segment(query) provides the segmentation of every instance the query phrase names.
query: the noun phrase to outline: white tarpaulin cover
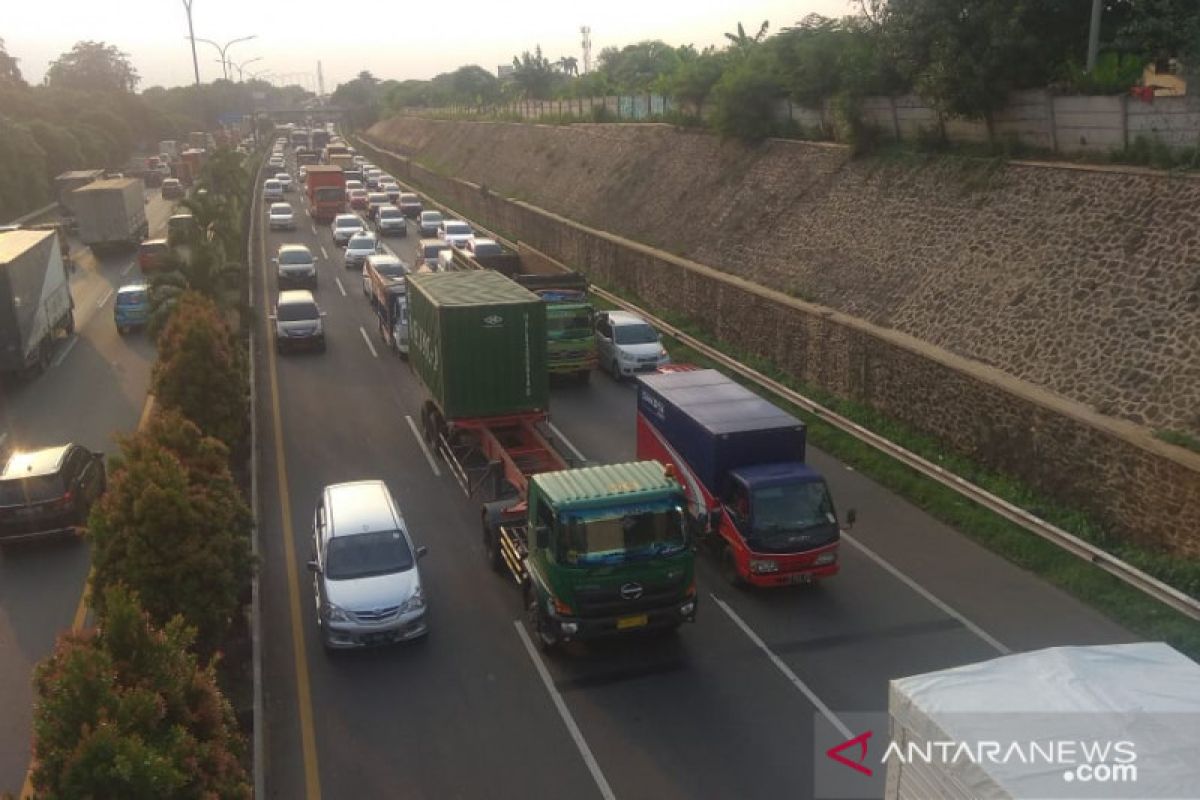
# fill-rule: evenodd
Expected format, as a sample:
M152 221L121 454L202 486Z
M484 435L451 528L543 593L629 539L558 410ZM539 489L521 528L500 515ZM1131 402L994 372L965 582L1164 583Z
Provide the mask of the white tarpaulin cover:
M1003 763L984 757L977 764L960 749L953 763L887 759L887 798L1021 798L1137 798L1141 800L1200 797L1200 666L1164 643L1052 648L890 681L889 702L893 740L899 748L945 742L976 744L994 742L1008 754ZM1128 752L1135 752L1136 777L1129 772L1103 780L1106 770L1078 771L1077 765L1129 763ZM1066 747L1064 757L1038 758L1047 751L1061 753L1059 746ZM1121 750L1111 749L1114 742L1127 742Z

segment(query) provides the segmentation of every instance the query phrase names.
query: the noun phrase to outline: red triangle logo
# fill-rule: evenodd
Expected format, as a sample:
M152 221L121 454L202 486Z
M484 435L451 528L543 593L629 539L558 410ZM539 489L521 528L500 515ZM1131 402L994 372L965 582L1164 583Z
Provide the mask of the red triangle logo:
M868 750L868 741L873 735L873 731L868 731L834 746L826 751L826 755L837 762L846 766L867 776L873 776L873 770L864 765ZM845 757L842 752L853 747L858 747L858 759L853 761Z

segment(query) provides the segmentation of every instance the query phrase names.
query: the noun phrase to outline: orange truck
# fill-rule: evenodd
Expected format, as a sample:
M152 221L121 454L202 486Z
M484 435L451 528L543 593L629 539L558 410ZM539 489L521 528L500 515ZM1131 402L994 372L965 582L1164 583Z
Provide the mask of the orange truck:
M312 219L318 222L331 222L337 214L344 213L346 208L345 176L341 167L333 165L314 165L307 168L305 185Z

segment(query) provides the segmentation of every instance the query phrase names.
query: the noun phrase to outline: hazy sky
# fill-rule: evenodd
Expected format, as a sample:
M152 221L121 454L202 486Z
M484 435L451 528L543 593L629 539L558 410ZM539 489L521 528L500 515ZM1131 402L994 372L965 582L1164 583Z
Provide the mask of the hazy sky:
M848 0L740 0L603 0L585 4L523 0L459 0L439 3L426 0L367 0L361 3L308 0L193 0L195 35L221 42L256 33L258 39L233 45L228 54L235 63L261 56L245 73L266 69L277 75L308 72L315 77L317 60L322 61L327 92L365 68L384 79L426 78L471 62L490 70L540 43L547 57L576 56L582 65L579 26L591 25L593 58L606 46L620 46L645 39L661 39L671 44L720 44L723 32L734 30L739 19L751 33L765 18L773 30L793 24L810 12L839 17L858 8ZM40 82L50 61L82 39L105 41L127 52L142 78L139 88L192 82L193 72L183 0L48 0L45 6L29 0L15 0L0 18L0 34L29 82ZM196 43L202 82L220 76L219 53L212 44Z

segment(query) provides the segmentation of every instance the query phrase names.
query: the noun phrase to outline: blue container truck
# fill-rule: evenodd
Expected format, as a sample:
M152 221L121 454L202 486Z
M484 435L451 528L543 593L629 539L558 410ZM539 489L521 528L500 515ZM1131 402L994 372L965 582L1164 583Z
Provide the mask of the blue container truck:
M805 583L835 575L839 571L838 552L841 531L831 495L823 476L805 463L806 429L801 421L713 369L672 368L669 372L641 376L638 381L637 458L654 459L673 466L687 496L691 526L699 541L706 542L720 559L726 579L735 585L776 586ZM852 524L855 512L848 512L846 524Z

